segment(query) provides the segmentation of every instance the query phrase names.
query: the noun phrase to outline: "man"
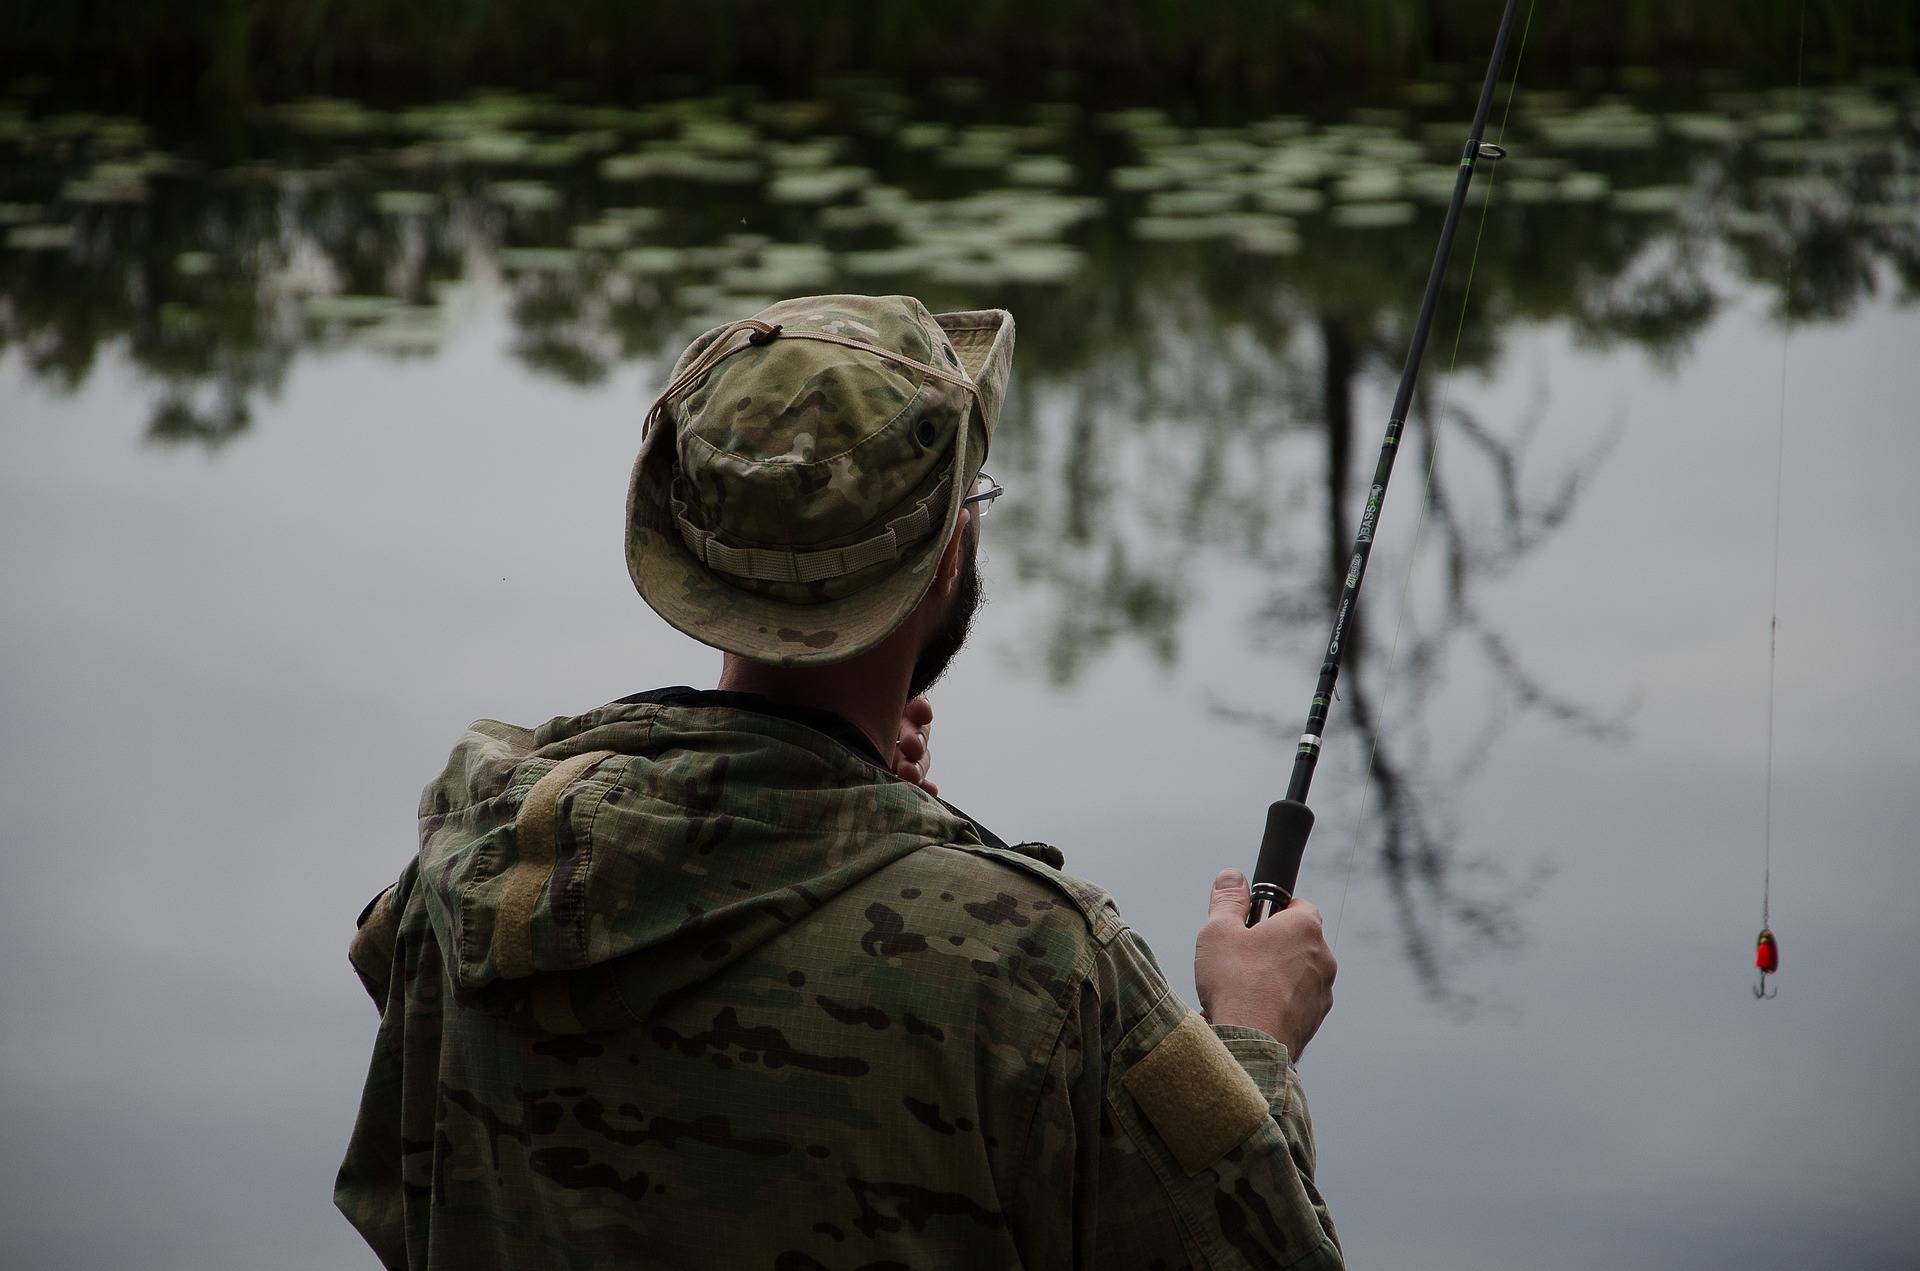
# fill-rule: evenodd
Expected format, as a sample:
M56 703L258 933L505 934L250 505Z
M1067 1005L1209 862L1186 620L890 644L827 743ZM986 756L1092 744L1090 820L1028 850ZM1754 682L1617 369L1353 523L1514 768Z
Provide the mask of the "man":
M636 587L667 622L726 652L718 690L659 689L533 729L476 722L422 798L420 854L363 915L350 958L384 1014L359 1116L335 1199L389 1267L477 1268L1338 1267L1341 1253L1314 1183L1311 1127L1292 1063L1329 1010L1334 967L1315 910L1301 902L1248 929L1246 880L1231 870L1217 878L1195 960L1205 1020L1182 1004L1102 890L1063 873L1053 848L1003 842L937 798L925 777L926 690L963 643L976 601L979 512L997 491L979 479L1011 368L1013 320L1002 311L931 315L912 298L835 296L791 300L694 341L650 416L628 497L627 558Z

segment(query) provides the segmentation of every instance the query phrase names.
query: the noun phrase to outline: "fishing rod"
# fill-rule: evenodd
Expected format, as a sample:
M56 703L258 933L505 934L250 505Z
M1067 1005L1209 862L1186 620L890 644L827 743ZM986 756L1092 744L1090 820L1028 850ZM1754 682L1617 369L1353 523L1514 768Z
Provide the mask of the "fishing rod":
M1373 541L1461 216L1477 161L1504 158L1503 148L1482 141L1519 1L1507 0L1444 220L1439 240L1361 520L1303 734L1298 745L1286 797L1270 805L1252 886L1249 927L1289 904L1315 816L1305 802L1321 748L1322 737L1346 645L1347 632L1368 563Z

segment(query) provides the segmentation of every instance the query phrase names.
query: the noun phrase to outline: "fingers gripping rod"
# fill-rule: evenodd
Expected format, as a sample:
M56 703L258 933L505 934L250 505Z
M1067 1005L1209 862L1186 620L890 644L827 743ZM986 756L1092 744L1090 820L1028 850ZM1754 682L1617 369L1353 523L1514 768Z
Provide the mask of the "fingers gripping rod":
M1510 38L1518 0L1507 0L1429 275L1337 607L1305 729L1299 742L1286 797L1271 804L1253 879L1249 927L1289 904L1315 816L1306 803L1360 585L1364 578L1378 522L1476 161L1501 159L1506 153L1497 145L1483 144L1482 138Z

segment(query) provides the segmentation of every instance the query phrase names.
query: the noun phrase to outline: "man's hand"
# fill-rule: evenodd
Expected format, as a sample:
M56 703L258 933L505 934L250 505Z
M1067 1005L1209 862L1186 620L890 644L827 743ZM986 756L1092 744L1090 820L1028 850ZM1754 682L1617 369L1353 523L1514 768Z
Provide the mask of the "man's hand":
M1311 904L1297 899L1251 929L1244 924L1251 905L1247 878L1231 868L1216 876L1209 902L1209 913L1196 942L1195 978L1202 1008L1210 1024L1247 1026L1267 1033L1286 1046L1289 1058L1296 1062L1332 1007L1332 986L1338 967L1323 934L1321 913Z
M892 765L894 773L905 781L918 785L928 793L937 796L939 787L925 777L930 765L930 734L933 709L925 694L913 698L907 703L900 725Z

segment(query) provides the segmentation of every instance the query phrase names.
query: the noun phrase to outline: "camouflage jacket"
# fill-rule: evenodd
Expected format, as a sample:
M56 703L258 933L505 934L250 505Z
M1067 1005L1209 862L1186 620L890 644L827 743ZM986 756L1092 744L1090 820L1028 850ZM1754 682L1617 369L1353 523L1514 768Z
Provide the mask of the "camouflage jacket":
M390 1268L822 1268L1339 1267L1335 1233L1314 1184L1312 1132L1298 1082L1280 1044L1253 1029L1209 1028L1181 1002L1106 894L1023 851L987 847L968 820L816 728L775 715L725 707L630 700L530 731L486 720L472 725L422 799L420 853L363 916L350 959L383 1013L356 1126L336 1187L336 1203Z

